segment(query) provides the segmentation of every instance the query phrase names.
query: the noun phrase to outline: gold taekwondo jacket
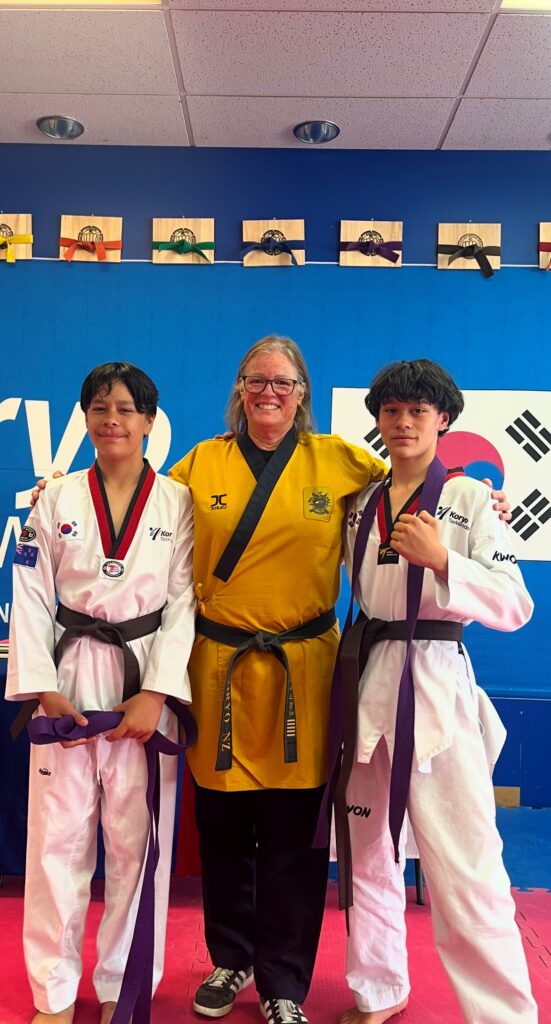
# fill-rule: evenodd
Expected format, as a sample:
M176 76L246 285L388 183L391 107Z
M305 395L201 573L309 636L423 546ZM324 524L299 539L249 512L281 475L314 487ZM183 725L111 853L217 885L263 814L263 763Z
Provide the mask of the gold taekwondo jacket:
M189 487L194 503L194 583L200 613L212 621L254 632L261 630L278 633L314 618L334 606L339 590L347 498L383 476L386 467L366 451L333 435L300 435L295 449L275 486L252 537L226 583L214 576L214 570L257 484L236 439L201 442L168 472L170 476ZM187 755L194 778L202 787L228 791L268 788L310 788L325 782L330 688L339 632L336 625L319 637L286 643L296 706L297 763L284 763L282 740L285 697L284 667L274 655L250 650L234 665L231 688L233 749L232 768L215 771L226 669L234 649L199 634L196 638L189 666L193 705L200 738Z

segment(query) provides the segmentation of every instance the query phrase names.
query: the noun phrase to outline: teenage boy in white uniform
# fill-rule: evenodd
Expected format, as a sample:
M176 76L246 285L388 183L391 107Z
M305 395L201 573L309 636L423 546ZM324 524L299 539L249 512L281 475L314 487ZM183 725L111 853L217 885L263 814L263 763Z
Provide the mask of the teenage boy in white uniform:
M193 639L195 604L192 581L192 506L188 489L154 473L143 456L143 440L153 427L159 393L148 376L129 363L109 363L95 368L82 384L81 403L97 458L92 468L51 481L29 517L16 552L6 698L11 700L39 699L39 713L55 718L68 714L83 726L85 710L113 710L125 713L121 724L109 734L71 744L31 747L24 932L25 959L37 1012L32 1024L71 1024L82 967L81 947L95 861L97 823L101 820L105 846L105 910L98 934L98 960L93 979L101 1008L101 1024L108 1024L114 1013L132 937L149 822L145 796L147 769L142 745L156 729L176 739L175 715L164 705L168 695L187 703L191 699L186 669ZM178 759L161 755L160 860L156 875L156 902L154 988L162 974ZM90 635L72 639L54 662L54 650L72 613L131 627L135 638L127 641L140 669L133 696L123 700L125 674L121 647Z
M452 640L413 640L412 669L415 697L414 753L407 809L430 891L435 942L468 1024L535 1024L537 1017L508 879L503 864L487 752L503 730L486 696L476 686L471 664L462 643ZM435 518L425 510L415 516L416 501L437 448L437 441L463 409L463 397L451 378L436 363L420 360L393 364L376 376L365 404L376 419L393 467L374 519L356 588L356 597L366 616L391 622L406 620L406 581L409 563L425 567L418 620L438 620L466 624L474 620L497 630L516 630L529 620L533 607L514 557L506 527L492 512L489 490L482 484L452 470L443 486ZM403 852L397 864L388 824L391 763L393 759L398 692L407 642L387 639L373 645L360 681L356 758L346 793L347 806L366 808L365 814L348 814L351 833L354 905L351 909L346 975L358 1007L343 1014L340 1024L382 1024L407 1005L409 989L404 913ZM358 525L373 485L356 498L349 516L347 564L350 573ZM486 719L488 732L483 743L479 719Z

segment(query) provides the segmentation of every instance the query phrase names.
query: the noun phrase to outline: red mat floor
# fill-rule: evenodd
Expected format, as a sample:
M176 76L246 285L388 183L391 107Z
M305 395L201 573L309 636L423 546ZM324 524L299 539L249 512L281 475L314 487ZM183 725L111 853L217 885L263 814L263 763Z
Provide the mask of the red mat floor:
M192 994L210 970L202 929L199 882L195 879L174 879L168 927L166 970L153 1005L152 1024L186 1024L202 1020L191 1011ZM407 912L412 990L409 1006L399 1020L399 1024L461 1024L462 1016L434 948L430 923L430 908L416 906L413 891L409 891ZM28 1024L34 1014L21 952L22 878L6 878L0 892L0 1024ZM304 1007L312 1024L334 1024L339 1014L351 1004L344 980L344 922L336 907L336 886L329 883L327 910L312 988ZM523 937L535 996L540 1008L540 1024L551 1024L551 893L541 890L522 892L515 890L517 918ZM98 1009L91 981L91 973L95 952L94 936L101 912L101 886L98 882L90 908L84 952L85 969L74 1024L98 1024ZM232 1024L261 1024L255 989L252 985L241 996L231 1016Z

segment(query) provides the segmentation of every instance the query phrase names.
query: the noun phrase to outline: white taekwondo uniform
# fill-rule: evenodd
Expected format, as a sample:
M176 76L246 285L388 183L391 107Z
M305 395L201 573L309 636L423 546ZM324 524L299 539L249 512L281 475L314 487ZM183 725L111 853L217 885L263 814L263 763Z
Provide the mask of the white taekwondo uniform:
M487 696L476 685L468 654L456 641L414 640L411 664L415 691L415 751L407 810L430 891L435 942L468 1024L533 1024L537 1020L509 882L502 860L502 844L495 822L495 807L489 764L494 766L505 732ZM404 913L403 853L396 865L388 824L388 803L398 689L406 651L406 641L386 641L374 644L360 681L357 753L347 792L354 875L354 898L347 955L347 978L361 1012L374 1011L402 1003L409 991ZM516 630L529 620L534 606L523 584L506 528L493 510L487 486L457 474L445 482L437 512L441 540L448 550L449 574L447 583L425 569L419 619L479 622L496 630ZM385 546L391 529L389 508L381 498L358 579L356 598L367 616L388 621L406 619L406 582L408 563L402 556L395 564L378 564L379 546ZM359 518L374 487L370 487L355 499L349 511L346 560L349 574ZM401 512L416 510L410 503Z
M139 663L141 688L169 695L187 703L191 698L186 668L193 640L195 603L192 581L192 504L188 489L156 474L146 464L119 536L115 537L101 475L95 467L50 482L29 517L16 552L6 697L15 701L35 697L39 691L61 692L79 711L110 710L122 700L124 672L121 648L86 636L69 642L56 671L52 652L64 629L56 620L56 598L69 609L112 622L123 622L163 609L160 628L129 643ZM147 772L143 746L133 738L110 743L101 735L84 745L66 749L57 744L31 747L24 933L25 958L36 1006L44 1012L55 1013L74 1003L82 968L81 946L96 856L96 827L101 819L105 847L105 910L98 934L98 961L93 978L99 1002L117 1000L132 936L139 895L138 885L149 826L145 795ZM156 923L154 988L162 974L178 759L161 755L160 859L156 874ZM176 717L164 706L158 729L177 739Z

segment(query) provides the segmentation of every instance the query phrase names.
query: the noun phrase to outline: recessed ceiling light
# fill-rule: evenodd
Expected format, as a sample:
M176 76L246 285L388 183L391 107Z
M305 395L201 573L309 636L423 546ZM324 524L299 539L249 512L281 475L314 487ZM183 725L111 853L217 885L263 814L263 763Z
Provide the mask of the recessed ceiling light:
M311 120L296 125L293 129L293 133L298 140L304 143L311 144L324 144L332 141L337 137L340 132L340 127L331 121L323 120Z
M77 138L84 133L84 125L75 119L71 117L60 115L47 115L39 118L36 122L37 128L44 134L51 138L61 140L72 140Z
M0 0L0 7L6 7L23 8L27 7L62 8L67 11L73 8L92 6L97 7L115 7L119 8L125 6L138 7L136 6L151 7L158 7L162 5L163 0L62 0L61 4L59 0Z
M539 11L551 13L551 0L502 0L501 7L502 11L521 12L535 12Z

